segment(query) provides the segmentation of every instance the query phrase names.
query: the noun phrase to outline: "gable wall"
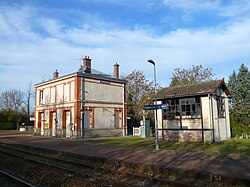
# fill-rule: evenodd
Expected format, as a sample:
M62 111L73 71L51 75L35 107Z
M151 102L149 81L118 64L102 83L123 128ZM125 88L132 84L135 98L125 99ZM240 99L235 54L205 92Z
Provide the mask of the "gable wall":
M124 95L124 88L123 84L116 83L107 81L103 81L90 79L85 78L87 79L84 79L84 86L83 84L85 95L85 100L90 102L93 101L104 102L119 103L123 103L123 97L120 96Z
M125 91L124 84L120 83L117 83L109 81L104 81L85 78L83 81L83 92L84 97L83 99L85 108L91 107L93 111L94 119L94 129L109 128L121 128L125 123L125 119L124 121L125 115ZM119 124L116 124L115 119L115 115L117 115L117 111L119 111Z

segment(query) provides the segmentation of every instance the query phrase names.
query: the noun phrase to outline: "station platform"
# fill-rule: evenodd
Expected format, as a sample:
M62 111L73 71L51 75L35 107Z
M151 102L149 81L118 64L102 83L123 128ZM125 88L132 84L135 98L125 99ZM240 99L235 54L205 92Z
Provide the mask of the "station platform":
M96 141L92 139L85 140L81 139L76 140L64 138L56 138L39 136L2 134L0 137L0 142L20 144L48 149L67 152L104 159L114 160L138 164L153 165L153 166L176 169L186 171L194 171L198 173L211 173L211 175L216 176L219 181L223 177L232 180L243 180L250 184L250 158L236 158L234 159L224 158L212 155L201 153L177 152L174 150L149 150L145 148L130 148L114 146Z

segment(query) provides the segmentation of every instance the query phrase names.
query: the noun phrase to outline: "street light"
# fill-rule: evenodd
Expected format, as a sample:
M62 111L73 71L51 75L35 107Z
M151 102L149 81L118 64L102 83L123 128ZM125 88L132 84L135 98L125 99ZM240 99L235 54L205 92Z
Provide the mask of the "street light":
M155 109L155 125L156 129L154 130L156 130L155 134L155 138L156 150L157 150L161 149L159 148L158 137L158 120L157 109ZM147 61L152 64L153 64L154 68L154 82L155 84L154 89L155 105L157 104L156 91L156 71L155 62L151 59Z

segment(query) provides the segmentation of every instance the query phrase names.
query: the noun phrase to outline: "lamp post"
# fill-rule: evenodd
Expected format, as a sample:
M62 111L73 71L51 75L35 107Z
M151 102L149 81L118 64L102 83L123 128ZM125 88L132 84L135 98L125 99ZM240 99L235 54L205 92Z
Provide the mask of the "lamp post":
M155 109L155 130L156 130L155 134L155 138L156 150L157 150L161 149L159 148L158 135L158 118L157 109ZM153 64L154 68L154 85L155 83L154 89L155 105L157 104L156 91L156 71L155 62L151 59L147 61L152 64Z

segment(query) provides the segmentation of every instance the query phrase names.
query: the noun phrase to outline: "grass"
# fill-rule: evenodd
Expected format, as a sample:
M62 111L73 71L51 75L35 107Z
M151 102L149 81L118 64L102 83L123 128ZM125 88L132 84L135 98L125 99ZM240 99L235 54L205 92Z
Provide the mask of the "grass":
M1 137L1 135L10 134L33 134L33 129L31 129L26 131L12 130L0 130L0 136ZM0 142L9 143L14 143L15 141L16 140L12 140L7 138L0 138L0 140Z
M210 144L210 145L206 142L179 142L163 141L159 141L160 145L160 148L162 151L173 150L177 152L202 153L213 154L217 156L236 158L241 157L249 157L250 159L250 139L232 139L221 142ZM130 137L119 137L115 138L103 139L97 140L97 141L115 146L127 147L136 148L141 148L154 149L155 147L155 141L153 137L148 138Z
M216 156L235 158L244 157L250 157L250 139L232 139L221 142L210 144L210 145L206 142L181 142L163 141L159 140L160 147L161 151L173 150L180 153L184 152L189 153L199 153L212 154ZM127 137L104 138L93 140L94 142L98 142L108 144L114 146L134 148L145 148L151 150L155 150L155 139L152 137L144 138L129 136ZM27 131L21 132L17 130L0 130L0 134L33 134L33 129Z
M33 134L33 129L30 129L26 131L12 130L0 130L0 134Z

